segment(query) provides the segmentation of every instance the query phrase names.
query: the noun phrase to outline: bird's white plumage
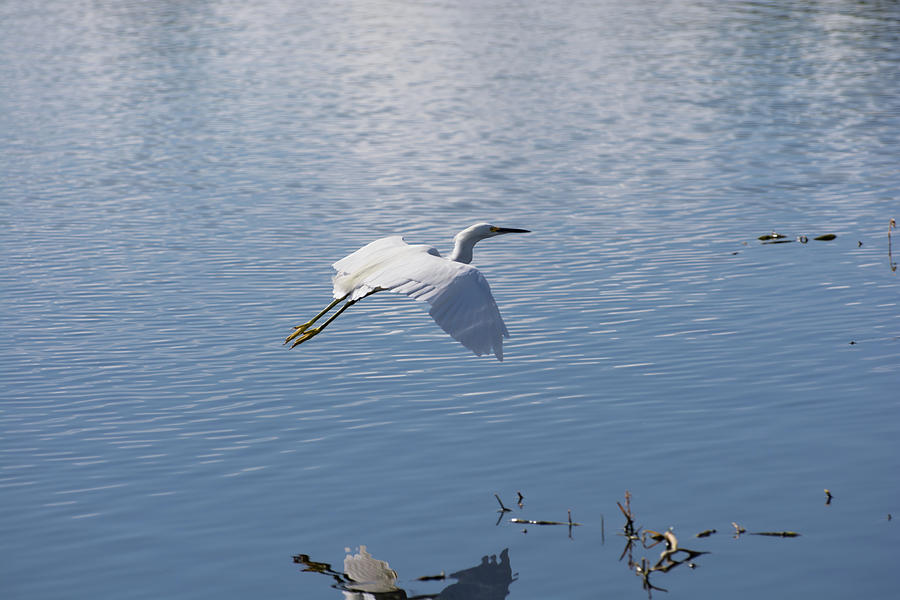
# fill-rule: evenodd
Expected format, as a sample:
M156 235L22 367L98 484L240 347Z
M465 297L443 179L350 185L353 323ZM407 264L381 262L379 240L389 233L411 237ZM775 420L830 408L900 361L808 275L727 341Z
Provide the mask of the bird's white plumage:
M423 245L408 245L400 235L376 240L334 263L334 297L356 300L376 290L384 290L406 295L431 304L430 315L443 330L478 355L493 352L502 361L502 340L509 335L487 281L478 269L467 264L442 258L436 249Z
M469 266L475 244L481 240L509 233L528 233L528 230L493 226L488 223L476 223L459 232L454 238L454 247L449 258L443 258L435 248L422 245L409 246L400 236L391 236L374 241L335 263L333 301L308 321L295 327L285 340L293 348L317 335L355 303L368 295L383 290L406 295L431 304L430 314L442 329L478 355L493 352L500 361L503 357L502 339L509 336L487 282L477 268ZM314 325L343 301L342 306L331 314L319 325Z

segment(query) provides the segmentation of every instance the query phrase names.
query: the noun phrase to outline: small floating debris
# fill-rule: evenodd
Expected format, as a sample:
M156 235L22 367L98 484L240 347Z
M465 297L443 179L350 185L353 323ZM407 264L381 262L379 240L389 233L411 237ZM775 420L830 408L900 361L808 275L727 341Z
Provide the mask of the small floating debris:
M717 533L717 529L708 529L696 534L695 537L700 538L708 537L712 535L713 534Z
M302 564L306 567L303 571L326 573L333 573L332 568L330 564L322 562L312 561L309 555L305 554L297 554L292 557L294 564Z
M824 491L826 495L826 500L825 505L830 505L833 498L833 496L830 491L827 487ZM855 342L851 342L851 344L853 343Z
M791 531L775 531L753 532L747 532L747 530L736 522L732 522L735 532L734 539L738 538L743 534L766 536L775 537L800 537L801 534Z
M635 562L631 556L630 550L632 546L632 540L629 540L626 550L629 556L629 566L634 567L635 574L642 578L643 587L650 595L653 590L666 591L665 589L651 583L650 576L653 572L660 572L665 573L683 564L692 569L698 566L692 561L698 557L710 553L705 551L696 551L681 547L677 538L670 529L662 533L650 530L645 530L640 537L643 548L648 549L662 542L666 543L665 547L656 563L652 565L646 557L641 558L640 563ZM649 538L653 543L648 545L646 540Z
M620 561L627 558L627 565L642 581L643 588L648 592L648 597L652 598L652 590L667 591L651 582L650 578L652 573L665 573L683 564L692 570L698 566L693 560L709 552L692 550L680 546L678 539L671 528L661 532L635 526L635 516L630 505L631 493L626 491L624 504L616 502L626 521L621 534L625 539L625 546L619 558ZM634 551L648 550L662 543L666 546L654 564L645 556L637 560ZM716 530L707 530L706 535L710 535Z
M772 233L760 236L756 238L765 244L773 244L790 243L796 241L805 244L811 239L805 234L800 234L794 239L789 238L787 235L773 231ZM829 233L816 236L817 237L811 238L816 241L830 241L836 239L837 235Z
M509 522L520 524L543 525L567 525L571 527L574 526L580 526L583 524L572 521L571 511L568 512L568 521L563 522L563 521L536 520L515 518L511 518Z
M536 520L516 518L511 518L509 522L520 524L543 525L567 525L567 523L559 521ZM578 525L576 522L572 524Z

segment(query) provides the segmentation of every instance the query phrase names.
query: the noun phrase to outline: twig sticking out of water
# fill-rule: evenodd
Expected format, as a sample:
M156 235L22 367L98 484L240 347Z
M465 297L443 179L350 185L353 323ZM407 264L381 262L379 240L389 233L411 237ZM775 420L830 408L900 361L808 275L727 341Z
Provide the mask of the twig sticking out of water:
M626 491L624 504L616 502L626 520L622 534L627 540L619 561L628 556L628 565L642 580L643 587L648 593L648 598L652 598L652 591L668 591L650 582L650 575L655 572L666 572L682 564L686 564L691 568L696 566L692 561L695 557L709 553L704 551L696 551L680 547L677 537L670 529L662 533L651 530L642 531L639 527L635 528L635 518L630 502L631 494ZM664 542L666 546L656 563L652 565L646 557L642 557L639 563L633 559L633 551L638 541L645 550ZM708 530L704 534L709 535L715 530Z
M830 506L833 497L829 489L825 489L824 491L826 495L826 500L825 504Z
M559 521L539 520L526 519L516 518L511 518L510 522L518 524L545 525L567 525L567 523Z
M567 525L571 527L574 526L580 526L583 524L576 522L574 522L571 517L571 511L569 511L569 516L568 521L537 520L516 518L511 518L509 522L520 524L543 525Z
M522 509L523 505L524 497L521 491L517 491L518 498L517 499L517 504L520 509Z
M647 530L641 536L642 545L648 549L653 547L661 542L665 542L666 547L661 554L659 560L651 567L647 558L642 558L640 565L634 565L635 573L642 578L643 588L648 591L648 597L652 597L652 590L666 591L666 589L653 585L649 579L652 572L660 572L664 573L682 564L686 564L691 568L697 566L692 561L695 557L709 553L705 551L697 551L680 547L677 537L670 529L663 533ZM647 538L654 541L648 545Z
M892 254L892 231L896 226L896 222L894 218L891 218L889 222L888 237L888 248L889 262L892 272L896 272L897 268L897 264L893 261Z
M630 502L631 496L630 492L626 490L625 495L625 507L617 501L617 504L623 514L626 518L626 523L624 527L626 537L628 536L634 535L634 517L631 509Z
M634 542L639 540L638 532L635 528L634 523L634 516L632 512L630 502L631 496L630 492L626 490L625 495L625 506L617 501L617 505L627 520L624 526L622 535L626 538L626 544L619 558L620 562L627 554L628 558L628 566L633 569L635 564L632 558L632 551Z
M644 535L649 537L655 541L648 547L644 541L645 548L651 548L662 541L666 542L666 549L662 552L659 560L651 570L665 572L698 556L709 553L705 551L695 551L684 548L680 548L677 538L671 530L668 530L662 534L648 530ZM684 553L686 556L678 558L673 558L680 553Z
M510 522L518 524L545 525L568 525L568 535L570 539L573 537L573 527L579 526L583 525L572 520L571 510L568 510L568 519L564 522L560 521L538 520L515 518L511 518ZM523 532L527 532L527 530L523 530Z
M603 514L601 514L601 544L605 545L605 520Z
M653 585L648 578L654 569L649 566L649 562L645 556L639 565L634 565L635 573L642 578L642 584L644 588L648 593L648 598L652 598L652 591L654 590L668 592L667 588L663 588Z
M737 539L743 534L747 533L750 535L757 535L775 537L800 537L801 534L791 531L775 531L753 532L747 532L747 530L736 522L732 522L735 532L734 538Z
M501 508L498 512L504 513L506 512L510 512L513 510L506 507L505 506L500 498L498 494L495 493L494 495L498 502Z

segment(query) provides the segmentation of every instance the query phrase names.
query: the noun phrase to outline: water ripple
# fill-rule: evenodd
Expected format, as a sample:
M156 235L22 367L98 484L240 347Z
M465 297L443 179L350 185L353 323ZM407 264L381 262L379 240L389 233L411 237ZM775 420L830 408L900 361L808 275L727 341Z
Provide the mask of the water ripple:
M759 496L783 497L826 485L867 492L850 521L832 511L827 527L846 547L856 548L860 513L868 519L896 496L896 484L874 474L896 471L897 282L885 249L887 219L896 206L899 112L896 10L886 4L670 2L651 11L641 4L50 3L38 12L22 3L0 4L0 509L14 597L58 597L57 583L84 595L185 596L198 589L225 597L258 594L259 581L294 588L270 575L296 541L331 546L359 539L361 530L406 548L412 540L470 541L487 535L469 524L473 499L507 485L567 506L600 502L607 488L639 490L646 502L660 501L661 481L672 510L711 510L710 497L766 518ZM329 328L328 334L290 352L280 344L291 326L315 314L330 298L331 262L379 236L401 233L449 252L454 232L480 219L534 231L528 237L481 242L476 253L512 335L503 362L472 356L428 318L427 307L384 293L361 302ZM578 539L564 549L541 544L541 557L523 558L543 582L549 548L577 575L561 589L594 589ZM803 566L829 564L830 557L779 555L821 596L839 584ZM880 531L847 568L889 572L882 556L892 556ZM773 228L792 236L836 232L834 242L764 246L756 239ZM884 596L883 576L860 577L852 593ZM46 578L47 548L69 557ZM435 532L434 510L458 529ZM181 573L177 583L160 580L158 572ZM808 506L785 516L812 519Z

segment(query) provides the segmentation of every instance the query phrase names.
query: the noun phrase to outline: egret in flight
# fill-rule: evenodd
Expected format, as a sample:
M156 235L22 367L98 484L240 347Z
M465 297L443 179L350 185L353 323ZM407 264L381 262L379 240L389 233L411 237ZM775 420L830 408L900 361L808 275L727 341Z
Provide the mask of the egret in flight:
M508 233L528 233L525 229L503 228L480 222L467 228L455 236L453 250L449 258L443 258L435 248L425 245L408 245L401 236L385 237L370 243L333 264L336 273L333 278L333 301L309 321L295 327L293 333L286 338L285 345L293 340L292 348L314 337L356 302L379 291L390 291L431 303L430 315L444 331L478 355L494 352L497 359L502 360L502 340L509 335L487 281L478 269L470 265L474 246L480 240ZM342 306L318 327L312 326L342 301Z

